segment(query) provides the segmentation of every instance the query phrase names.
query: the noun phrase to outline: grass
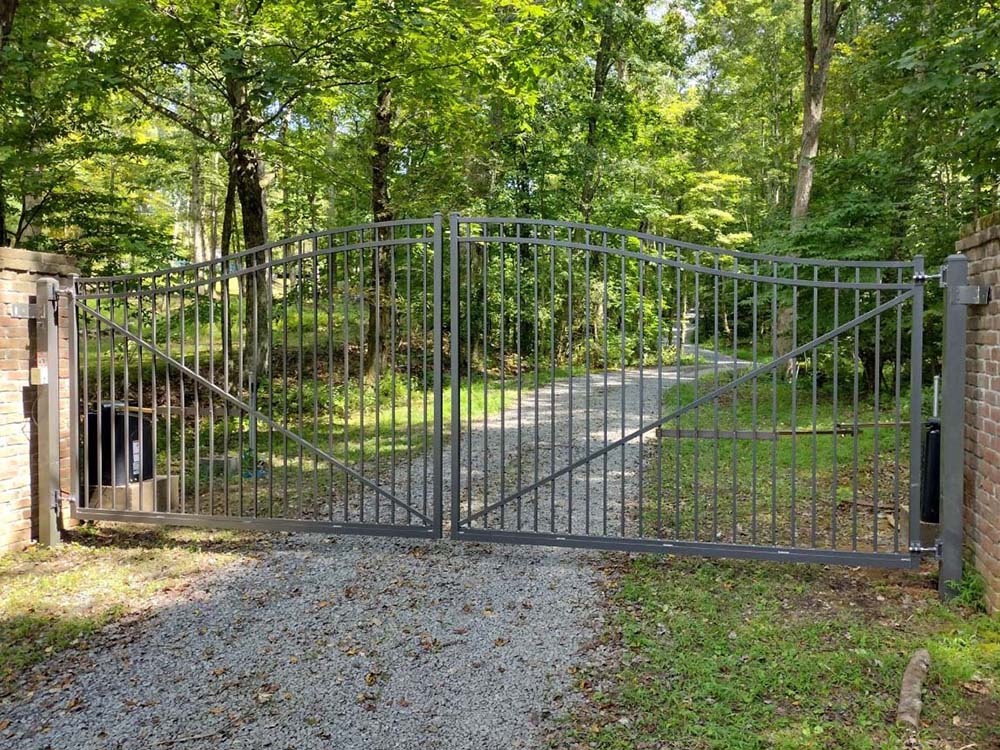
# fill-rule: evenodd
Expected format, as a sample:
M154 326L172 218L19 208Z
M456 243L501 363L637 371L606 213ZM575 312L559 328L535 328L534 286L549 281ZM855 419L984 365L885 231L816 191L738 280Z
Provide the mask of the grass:
M576 676L576 690L584 699L552 737L554 747L602 750L853 748L902 748L908 737L893 723L903 669L915 648L927 647L933 655L918 746L932 748L1000 748L1000 618L982 615L982 587L972 575L964 581L951 608L938 603L932 566L922 573L641 556L608 565L607 624L601 639L613 647L610 661ZM839 521L839 546L850 548L852 531L858 530L858 548L886 552L907 543L895 505L895 488L908 485L908 443L904 429L898 473L892 430L859 430L855 467L853 435L813 435L813 393L810 381L801 385L793 418L791 385L778 381L776 410L772 412L770 379L758 385L757 429L764 431L799 429L799 436L782 435L776 442L665 437L651 450L644 495L653 499L661 491L666 509L648 501L641 514L648 530L662 522L661 535L710 541L831 547L833 520ZM753 430L753 383L680 419L681 429L722 430ZM816 425L822 429L834 427L834 401L829 387L816 390ZM703 382L666 393L665 409L690 402L712 384ZM858 422L877 421L872 398L859 401ZM840 400L836 423L851 424L855 417L853 404ZM896 420L883 397L878 421ZM718 508L712 507L716 465L719 469Z
M906 548L905 509L909 472L908 406L906 393L902 394L898 445L894 394L882 394L877 414L872 397L860 398L856 414L849 389L834 402L830 385L816 390L815 403L810 379L802 378L797 389L780 379L773 385L770 376L761 382L750 381L680 418L679 429L724 435L719 438L676 437L666 433L647 459L642 518L645 528L678 539L851 549L856 536L858 550L887 552ZM690 383L666 392L664 399L664 414L713 389L710 374L697 384ZM775 439L725 438L727 433L757 431ZM878 428L859 427L855 441L854 419L861 425L877 422L891 426ZM835 422L842 429L832 435Z
M612 665L604 664L576 677L576 688L586 698L552 738L555 747L603 750L666 749L849 748L902 748L906 736L893 722L902 672L914 649L928 647L933 661L925 686L920 746L931 748L1000 748L1000 618L937 603L932 575L741 562L722 562L642 556L611 570L608 623L603 638L616 647Z
M85 526L66 532L66 544L52 549L35 548L0 556L0 688L0 696L14 689L15 680L31 667L68 648L80 645L109 623L155 607L157 603L180 592L194 576L228 565L246 554L247 545L254 535L231 532L165 528L140 529L124 526Z

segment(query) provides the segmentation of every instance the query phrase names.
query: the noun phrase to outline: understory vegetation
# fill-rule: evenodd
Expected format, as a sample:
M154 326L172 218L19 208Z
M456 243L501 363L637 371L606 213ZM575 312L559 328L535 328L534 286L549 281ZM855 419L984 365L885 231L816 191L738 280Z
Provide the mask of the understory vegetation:
M820 386L804 368L796 375L794 383L773 375L749 380L697 408L690 409L664 429L645 461L645 507L640 506L645 527L676 539L814 548L907 553L910 461L909 392L881 391L878 403L867 393L856 401L849 386L835 395L830 383ZM718 379L710 373L697 381L666 391L662 413L684 408L732 377Z

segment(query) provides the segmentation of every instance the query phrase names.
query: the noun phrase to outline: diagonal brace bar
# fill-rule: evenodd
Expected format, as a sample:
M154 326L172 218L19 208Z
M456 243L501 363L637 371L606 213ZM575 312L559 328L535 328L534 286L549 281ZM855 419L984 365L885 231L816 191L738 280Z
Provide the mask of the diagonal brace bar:
M654 421L604 446L599 450L574 461L548 476L518 490L515 494L497 501L468 516L463 522L469 524L490 512L558 478L587 464L603 454L630 442L645 434L679 418L685 414L737 388L744 383L771 372L790 360L795 359L876 317L904 303L914 295L914 290L910 289L854 319L848 321L829 332L792 350L770 362L753 369Z
M162 359L196 382L233 405L304 448L329 462L335 467L352 476L365 486L407 510L426 523L431 524L431 518L394 497L391 493L317 446L313 445L294 432L279 424L248 404L163 352L109 318L84 304L78 303L78 307L101 322L120 333L153 355Z

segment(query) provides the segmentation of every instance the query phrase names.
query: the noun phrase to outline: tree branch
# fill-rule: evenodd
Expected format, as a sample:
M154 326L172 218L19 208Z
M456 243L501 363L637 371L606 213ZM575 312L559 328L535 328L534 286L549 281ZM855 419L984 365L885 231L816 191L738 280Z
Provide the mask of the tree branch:
M125 87L138 101L157 113L199 138L221 149L222 145L221 140L212 132L201 127L191 120L185 118L173 110L157 101L142 89L140 85L134 82L128 82ZM171 104L180 104L171 100ZM190 107L185 107L190 110Z

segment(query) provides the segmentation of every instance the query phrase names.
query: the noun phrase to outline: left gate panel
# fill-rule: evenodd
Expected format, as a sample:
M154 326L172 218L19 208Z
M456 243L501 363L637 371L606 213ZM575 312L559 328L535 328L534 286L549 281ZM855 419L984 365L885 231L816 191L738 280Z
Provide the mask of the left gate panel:
M436 218L340 228L294 238L215 260L143 274L80 279L75 298L81 452L79 516L83 518L213 526L337 531L414 536L439 536L441 437L434 418L441 405L440 357L435 357L435 301L440 299L441 220Z

